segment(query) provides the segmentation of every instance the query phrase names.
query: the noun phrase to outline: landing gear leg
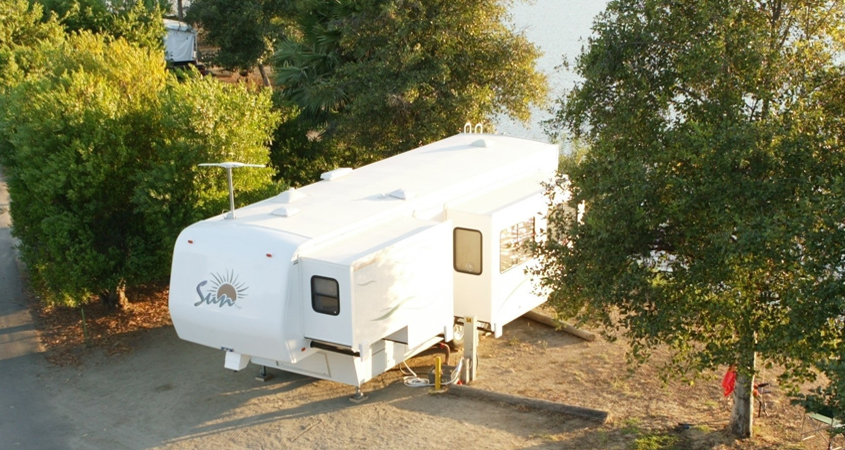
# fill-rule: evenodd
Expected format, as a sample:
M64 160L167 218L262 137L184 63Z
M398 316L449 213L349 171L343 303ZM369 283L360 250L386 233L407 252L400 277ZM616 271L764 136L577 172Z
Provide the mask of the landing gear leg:
M360 403L368 399L368 396L363 394L362 390L361 389L360 386L356 387L356 394L349 398L351 402L356 403Z
M262 366L262 368L260 372L256 375L255 379L258 381L267 381L272 378L273 378L273 375L267 372L266 367L267 366Z
M479 343L478 340L477 321L475 317L467 317L464 321L464 332L469 332L469 335L464 334L464 343L463 364L461 376L461 381L465 384L469 384L476 379L476 375L478 363L478 356L477 352Z

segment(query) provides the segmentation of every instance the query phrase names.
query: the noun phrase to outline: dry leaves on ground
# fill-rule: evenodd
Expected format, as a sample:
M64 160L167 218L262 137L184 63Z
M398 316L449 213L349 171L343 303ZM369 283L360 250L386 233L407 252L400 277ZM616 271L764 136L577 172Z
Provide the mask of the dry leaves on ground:
M101 349L106 355L115 355L128 353L132 351L128 338L142 331L171 325L168 307L168 288L160 286L147 286L126 291L127 303L123 308L109 308L100 302L95 300L80 308L46 306L32 296L32 309L36 317L36 326L40 332L48 361L59 366L79 365L84 354L94 349Z

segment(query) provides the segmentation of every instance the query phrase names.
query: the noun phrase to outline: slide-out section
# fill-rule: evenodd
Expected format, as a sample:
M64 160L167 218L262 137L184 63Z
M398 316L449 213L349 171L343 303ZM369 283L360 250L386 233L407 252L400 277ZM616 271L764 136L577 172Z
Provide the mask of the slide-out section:
M533 261L530 246L541 234L541 230L545 227L544 216L547 210L541 182L547 181L548 174L539 172L496 189L448 206L445 215L452 221L454 246L453 255L455 314L460 317L474 316L480 321L489 323L496 336L500 336L503 326L545 301L544 297L535 293L526 270Z
M305 339L347 348L367 360L376 342L386 340L413 348L451 330L453 321L453 289L451 269L451 226L449 222L433 222L404 217L326 244L301 256L301 282L306 295L303 321Z

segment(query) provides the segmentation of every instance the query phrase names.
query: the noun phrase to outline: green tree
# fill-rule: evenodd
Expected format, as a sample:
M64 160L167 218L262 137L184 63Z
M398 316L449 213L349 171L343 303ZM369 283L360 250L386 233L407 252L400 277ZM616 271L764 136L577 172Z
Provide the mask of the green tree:
M279 109L291 111L274 132L274 137L271 148L270 157L272 166L277 169L276 179L281 179L294 186L303 186L317 181L319 174L335 169L339 167L339 161L356 160L360 159L341 154L340 149L332 147L327 141L318 138L314 132L309 129L305 121L298 119L301 112L298 108L289 106L286 102L280 103L277 99L276 104Z
M50 17L45 19L42 8L39 4L31 4L26 0L11 0L0 2L0 89L5 88L18 82L34 67L44 66L37 59L40 55L39 49L43 46L55 45L63 39L63 30L54 18Z
M155 252L147 252L149 271L166 276L169 272L170 261L176 237L187 225L228 210L228 185L225 174L221 169L196 166L200 163L234 161L268 165L269 161L268 148L273 132L280 120L280 112L274 111L270 90L252 91L245 86L222 83L209 77L194 77L179 83L171 83L161 95L162 105L160 112L159 132L153 145L155 164L149 164L132 178L134 186L132 201L134 209L142 215L148 235L145 239L156 239ZM272 182L274 172L271 168L259 169L251 168L236 171L234 183L237 207L267 198L281 191L282 185Z
M284 36L286 14L292 0L244 0L240 1L220 0L195 0L187 11L186 20L199 26L207 42L218 47L218 51L212 62L230 70L252 70L257 65L267 86L271 85L264 68L265 61L273 54L275 43Z
M302 0L297 5L291 37L280 44L274 59L274 71L283 101L296 106L301 113L294 119L302 123L290 128L311 134L309 140L330 149L330 157L337 164L358 165L399 153L459 131L467 120L492 122L500 113L526 122L529 118L531 105L543 104L547 93L546 80L534 67L539 50L522 35L513 32L508 26L507 3L496 0L452 1L442 0L338 0L332 1ZM299 164L309 155L300 155L292 163ZM274 148L274 153L295 150Z
M230 86L193 76L179 82L165 71L165 63L158 52L129 44L124 39L106 40L101 36L84 32L71 36L43 57L50 65L43 75L31 76L0 98L0 133L12 149L0 156L6 171L12 203L14 233L21 241L20 251L36 287L47 301L73 305L83 303L94 293L111 302L119 301L124 286L164 280L169 270L170 251L179 229L194 221L222 211L227 203L225 176L193 167L198 163L233 159L257 163L267 163L267 140L278 119L270 110L270 95L251 93L241 86ZM247 193L238 198L242 201L271 187L270 170L239 173L238 187Z
M845 214L845 156L842 146L845 82L842 53L845 48L845 6L841 0L682 1L658 0L616 0L596 19L591 37L575 68L584 79L563 99L549 130L555 136L566 130L589 147L565 163L569 178L558 181L571 189L570 207L553 209L551 238L539 249L544 267L536 273L559 312L614 329L630 340L632 357L642 362L656 346L667 346L673 351L665 373L695 374L702 370L734 365L739 373L730 428L739 436L752 435L751 393L759 355L786 368L784 380L811 378L815 361L839 361L843 350ZM577 221L572 206L583 204L586 212ZM551 193L561 202L560 189Z
M67 32L89 31L106 35L113 39L123 38L138 45L157 50L163 49L164 28L162 18L163 11L170 7L168 0L37 0L44 6L48 13L55 13Z

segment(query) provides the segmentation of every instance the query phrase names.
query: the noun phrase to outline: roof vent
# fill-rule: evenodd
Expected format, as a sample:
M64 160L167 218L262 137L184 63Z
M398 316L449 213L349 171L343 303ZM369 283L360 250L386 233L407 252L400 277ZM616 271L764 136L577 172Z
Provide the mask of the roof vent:
M340 168L327 172L321 174L320 179L327 181L332 181L343 177L351 173L354 170L351 168Z
M292 203L303 198L307 196L307 195L294 188L291 188L279 194L276 198L282 203Z
M496 144L494 140L487 138L483 138L485 139L480 139L473 142L471 145L475 147L488 148L492 147Z
M287 206L283 206L271 212L272 215L283 217L291 217L301 212L298 208Z
M410 200L416 197L413 192L402 189L398 189L387 194L391 197L402 200Z

